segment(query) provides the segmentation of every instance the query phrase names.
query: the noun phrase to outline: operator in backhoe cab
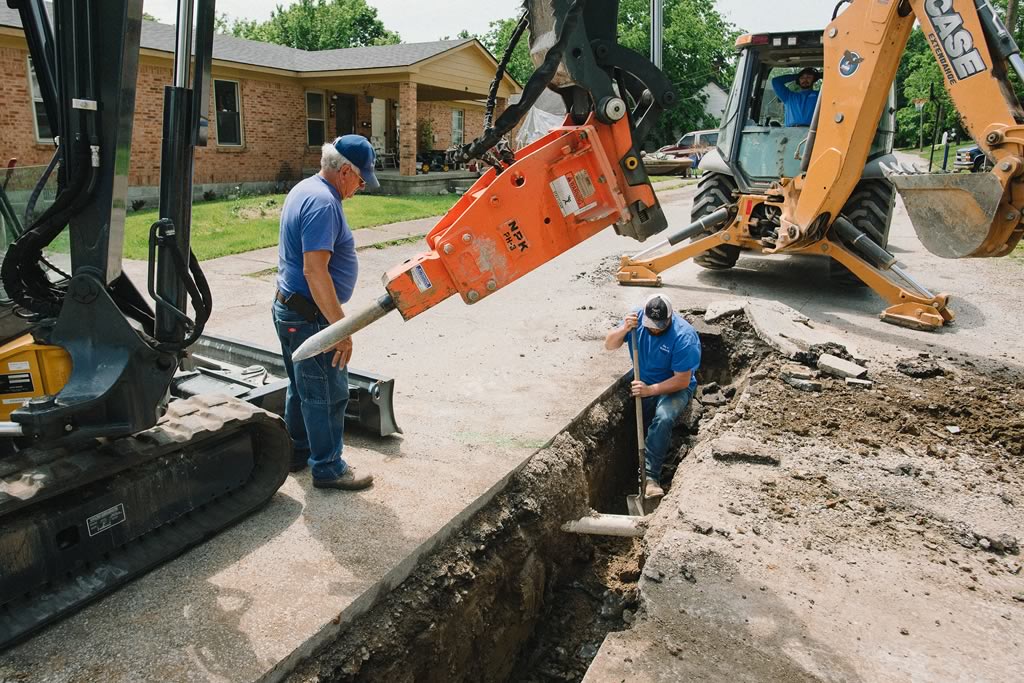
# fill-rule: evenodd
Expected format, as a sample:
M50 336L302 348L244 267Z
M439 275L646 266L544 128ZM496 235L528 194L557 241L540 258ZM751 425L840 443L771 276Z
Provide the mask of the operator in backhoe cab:
M821 77L818 71L811 67L806 67L796 74L789 74L776 77L771 81L772 87L779 100L783 102L785 110L784 125L788 127L810 126L819 94L813 87ZM800 89L794 91L787 87L789 83L796 81Z
M701 344L695 329L680 316L674 313L670 301L664 295L656 294L649 297L643 307L635 309L626 316L622 324L607 334L605 344L606 350L615 350L628 342L630 352L633 344L637 344L640 380L631 383L631 394L642 398L645 438L645 455L646 481L644 494L646 498L661 498L664 494L660 481L662 467L670 444L673 426L692 398L697 386L696 372L701 361Z
M310 337L345 316L341 305L349 301L356 282L358 269L354 237L342 211L342 202L364 187L374 189L380 186L374 174L375 152L367 139L358 135L346 135L322 146L321 172L297 184L286 196L280 222L278 288L273 306L273 318L280 341L289 382L284 418L294 445L293 472L311 466L314 487L357 490L369 487L374 480L371 474L358 475L342 458L344 417L349 395L347 366L353 351L352 339L343 340L324 353L293 363L292 352Z

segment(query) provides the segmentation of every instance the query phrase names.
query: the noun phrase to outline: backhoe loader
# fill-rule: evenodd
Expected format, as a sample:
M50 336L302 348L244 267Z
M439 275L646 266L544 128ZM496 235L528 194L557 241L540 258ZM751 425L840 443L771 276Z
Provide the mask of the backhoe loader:
M900 193L919 239L930 252L945 258L1002 256L1012 251L1022 234L1021 209L1024 205L1024 137L1021 125L1024 115L1007 79L1010 70L1024 76L1024 64L1014 41L987 0L857 0L837 5L835 16L822 35L824 77L812 124L801 131L780 130L774 134L784 136L781 177L760 188L746 181L753 175L744 167L757 141L747 135L750 115L758 115L759 99L733 96L727 108L720 144L721 160L708 162L714 172L702 181L692 222L650 249L623 259L618 278L624 284L660 284L660 273L690 257L707 267L730 268L743 248L767 254L815 254L829 257L867 284L891 305L880 316L887 322L924 330L934 330L955 319L946 294L934 294L907 273L885 248L889 209L888 182ZM874 150L877 124L891 105L890 89L914 22L919 21L966 129L995 163L990 172L973 174L925 173L896 164L878 163L885 181L864 172ZM744 50L739 79L747 79L757 43L775 47L780 35L741 37Z

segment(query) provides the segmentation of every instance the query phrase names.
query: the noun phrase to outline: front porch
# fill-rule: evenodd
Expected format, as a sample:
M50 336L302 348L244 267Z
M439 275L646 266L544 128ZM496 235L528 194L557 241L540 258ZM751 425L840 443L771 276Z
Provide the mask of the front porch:
M329 106L327 132L334 135L354 133L368 137L382 161L381 183L384 193L421 194L438 192L456 182L471 184L476 174L454 171L417 175L417 153L448 150L471 140L483 133L484 105L496 65L495 60L477 40L439 42L431 55L424 45L417 54L410 54L410 46L385 46L374 48L373 58L380 60L371 66L310 74L304 79L308 89L325 93ZM507 75L499 86L495 117L504 110L508 97L519 90L518 84Z
M432 171L428 173L408 176L403 174L397 169L389 169L376 172L381 186L380 193L388 195L434 195L446 193L460 193L469 188L480 176L479 172L464 170L440 171Z

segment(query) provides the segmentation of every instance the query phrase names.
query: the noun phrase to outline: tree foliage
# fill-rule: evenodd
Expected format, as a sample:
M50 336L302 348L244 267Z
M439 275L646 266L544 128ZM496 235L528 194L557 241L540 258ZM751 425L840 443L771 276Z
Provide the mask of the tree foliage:
M960 125L958 113L944 86L944 77L919 25L913 29L896 76L897 112L897 130L896 143L898 147L918 146L922 134L926 146L934 137L941 138L942 131L950 131L968 137ZM1024 26L1024 20L1018 12L1014 26L1008 27L1019 42ZM1024 89L1017 78L1011 75L1011 82L1019 99L1024 95ZM916 110L914 99L928 99L923 116ZM1004 17L1007 7L1007 0L993 0L996 8ZM940 103L943 114L941 120L936 121Z
M735 69L735 41L740 32L719 13L713 0L665 0L663 6L663 26L662 69L677 92L677 104L662 114L657 126L650 136L650 146L657 147L672 141L681 134L693 130L718 126L719 120L705 113L706 98L700 90L712 80L729 89ZM619 20L619 43L646 56L650 55L650 16L648 0L621 0Z
M510 18L490 22L489 30L478 38L497 60L501 59L518 22L518 18ZM507 70L509 75L521 84L525 84L534 70L534 65L530 56L529 47L528 33L524 33L517 45L510 59Z
M238 20L233 23L230 31L233 35L248 39L280 44L311 51L398 43L401 39L396 32L388 30L377 16L377 10L367 4L365 0L300 0L287 7L278 4L268 21Z

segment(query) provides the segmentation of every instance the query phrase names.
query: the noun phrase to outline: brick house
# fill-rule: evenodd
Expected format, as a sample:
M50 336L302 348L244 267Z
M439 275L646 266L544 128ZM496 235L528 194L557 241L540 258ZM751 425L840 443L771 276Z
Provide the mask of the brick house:
M420 144L429 142L432 149L443 149L481 134L485 99L497 64L492 56L475 38L312 52L218 34L214 41L208 147L196 150L195 184L199 186L249 184L256 186L297 179L318 169L320 144L340 134L357 132L367 137L403 175L415 175L415 155ZM54 149L46 116L36 96L30 61L18 14L2 3L0 11L0 161L16 158L20 166L48 163ZM143 20L129 182L136 192L158 185L164 85L171 83L175 27ZM498 111L520 87L507 76L499 87ZM432 130L432 140L423 139L425 128Z

